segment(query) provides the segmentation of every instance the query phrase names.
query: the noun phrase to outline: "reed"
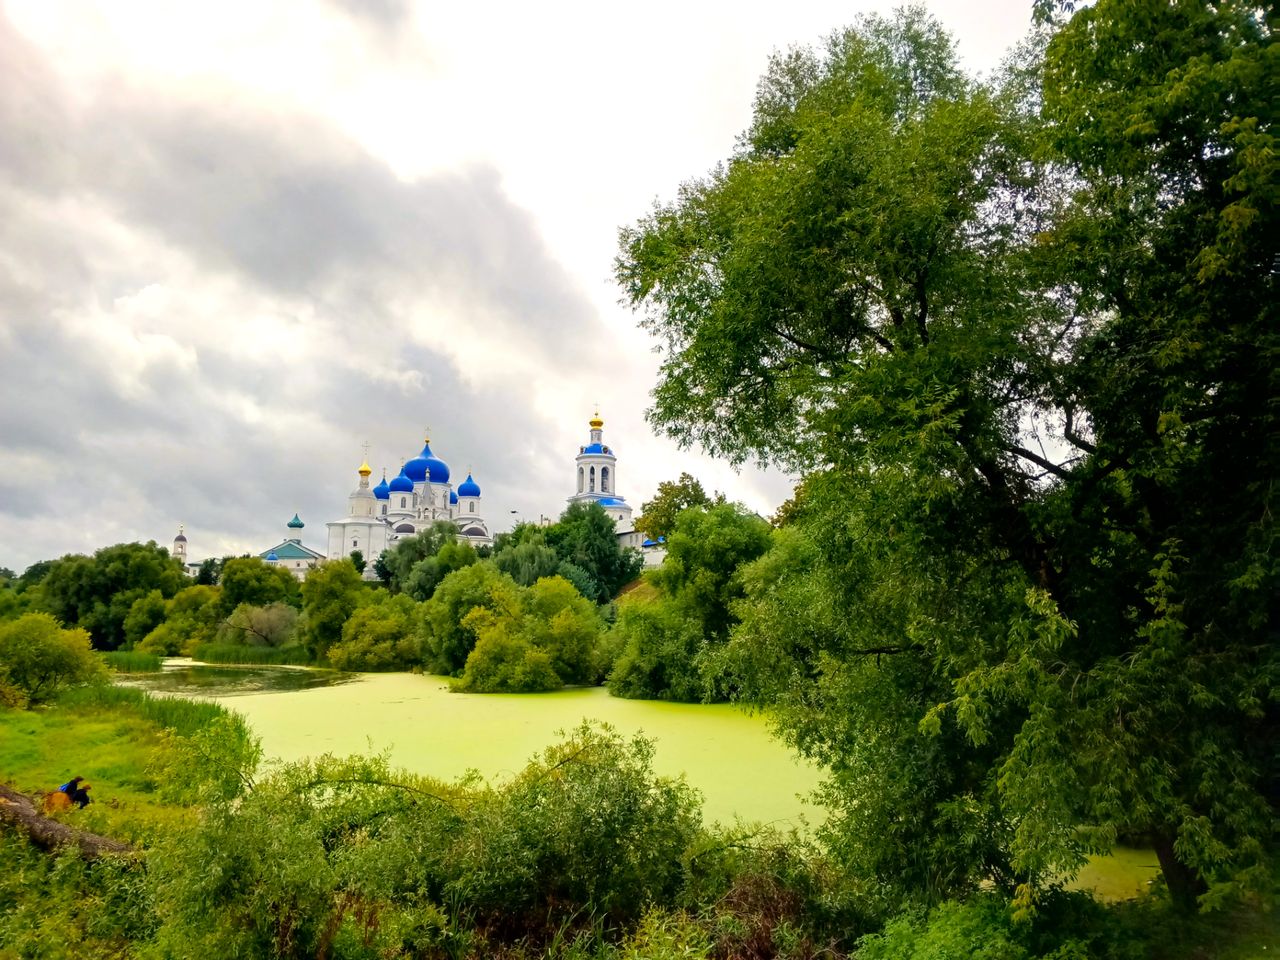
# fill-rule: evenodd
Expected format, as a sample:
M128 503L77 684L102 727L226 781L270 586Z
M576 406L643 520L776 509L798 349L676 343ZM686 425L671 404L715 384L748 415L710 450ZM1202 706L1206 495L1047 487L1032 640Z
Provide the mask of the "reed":
M236 714L215 703L195 701L180 697L154 696L142 690L105 684L97 684L67 689L58 698L58 706L82 709L93 708L132 708L143 718L183 736L190 736L203 730L220 717L230 716L243 726L243 720Z
M197 646L191 654L195 660L207 663L232 664L299 665L309 665L313 663L312 658L302 646L294 646L282 648L262 647L254 647L226 644L205 644Z
M138 673L157 672L162 668L163 657L158 654L134 650L119 650L100 653L101 657L110 669L122 673Z

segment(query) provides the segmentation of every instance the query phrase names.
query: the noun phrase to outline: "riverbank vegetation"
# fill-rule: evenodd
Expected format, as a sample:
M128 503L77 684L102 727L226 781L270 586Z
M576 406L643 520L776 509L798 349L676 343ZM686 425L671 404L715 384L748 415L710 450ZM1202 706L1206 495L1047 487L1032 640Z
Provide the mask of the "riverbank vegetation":
M366 583L351 560L326 563L303 582L250 557L220 563L216 583L191 584L156 545L123 545L35 566L0 590L5 722L102 670L89 649L190 650L196 642L365 669L435 669L474 691L540 690L605 680L616 695L687 700L732 699L770 710L782 738L829 773L820 797L831 814L811 837L707 833L689 790L653 775L646 745L585 727L505 784L445 783L392 771L379 758L319 759L266 772L221 721L187 737L206 779L173 799L200 812L183 832L155 837L140 873L86 899L114 904L94 921L141 955L176 956L190 948L271 956L573 956L1143 958L1247 955L1275 942L1280 577L1273 485L1280 465L1274 18L1254 6L1100 0L1078 10L1041 2L1037 29L1001 70L981 81L962 72L948 36L919 9L863 20L817 49L778 54L759 86L752 121L727 160L622 233L617 279L664 351L650 420L671 437L734 461L776 463L803 478L772 524L677 480L641 513L668 549L664 565L624 595L639 569L601 508L576 504L552 527L519 526L482 557L442 525L402 542L374 563L381 585ZM1088 859L1123 841L1152 848L1162 868L1159 888L1139 904L1111 908L1063 887ZM62 876L7 840L7 854L52 892ZM41 665L61 657L85 674L49 679ZM93 885L93 870L70 865L66 883Z
M702 826L698 796L681 782L654 775L651 744L590 725L571 731L508 780L489 784L473 776L450 782L391 769L381 757L327 757L267 768L240 724L218 707L109 687L85 687L42 708L3 715L0 776L32 793L48 789L72 767L94 785L95 804L60 816L76 827L124 839L142 852L130 858L87 861L71 850L51 858L5 826L0 832L0 950L4 956L43 957L65 952L85 957L495 957L512 958L837 957L1037 956L1245 958L1275 937L1275 925L1261 915L1235 910L1181 920L1158 898L1110 908L1081 893L1053 892L1031 920L1016 920L994 892L897 914L869 882L814 840L749 826L716 833Z

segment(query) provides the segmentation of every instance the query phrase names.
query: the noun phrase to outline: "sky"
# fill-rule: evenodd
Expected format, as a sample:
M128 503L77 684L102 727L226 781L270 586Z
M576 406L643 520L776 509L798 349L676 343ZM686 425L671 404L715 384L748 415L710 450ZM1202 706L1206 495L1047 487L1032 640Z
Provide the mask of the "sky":
M365 446L376 478L419 452L426 431L458 483L470 470L483 490L483 511L494 530L560 513L575 484L574 459L597 407L618 458L617 489L636 509L682 470L766 516L790 495L795 479L773 469L733 468L656 436L644 417L661 358L612 280L618 232L730 154L771 53L818 41L864 12L888 13L892 5L863 2L431 3L408 0L221 0L217 3L0 0L0 566L20 571L32 562L133 540L169 543L183 523L193 559L264 550L281 540L295 511L306 521L302 541L324 551L325 522L343 517ZM962 61L974 73L990 72L1030 25L1029 2L938 0L926 6L955 36Z

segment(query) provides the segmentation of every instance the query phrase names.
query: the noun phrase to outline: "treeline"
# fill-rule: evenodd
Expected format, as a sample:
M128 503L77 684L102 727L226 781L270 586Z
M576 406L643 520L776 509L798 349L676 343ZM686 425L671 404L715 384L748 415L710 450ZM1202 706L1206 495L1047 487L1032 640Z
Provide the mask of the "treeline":
M50 628L66 629L97 650L197 656L220 662L309 663L350 670L422 670L459 677L461 689L480 692L553 690L565 684L600 684L610 672L615 644L605 640L617 612L611 601L640 572L640 555L619 547L612 519L596 504L574 504L549 528L523 524L481 553L458 539L455 526L444 521L398 543L375 561L384 582L364 581L352 559L321 564L302 583L286 570L252 557L225 558L200 570L210 583L192 582L164 549L154 544L124 544L34 565L22 574L0 578L0 629L27 638L43 638Z
M87 634L95 649L169 656L182 654L217 662L308 663L358 671L417 670L459 677L458 689L476 692L528 692L554 690L566 684L607 684L615 696L697 702L728 700L737 688L722 655L745 595L737 570L770 549L770 524L736 504L708 497L689 475L664 485L646 507L640 523L665 545L666 558L639 581L640 556L619 547L612 521L598 505L573 504L550 528L522 524L481 553L458 539L455 526L443 521L399 542L375 561L386 581L366 582L351 559L322 564L300 582L286 570L251 557L227 558L212 567L213 584L192 583L156 544L125 544L36 566L3 586L3 619L34 611ZM21 630L33 631L36 621L26 617ZM635 589L619 601L618 592L628 584Z

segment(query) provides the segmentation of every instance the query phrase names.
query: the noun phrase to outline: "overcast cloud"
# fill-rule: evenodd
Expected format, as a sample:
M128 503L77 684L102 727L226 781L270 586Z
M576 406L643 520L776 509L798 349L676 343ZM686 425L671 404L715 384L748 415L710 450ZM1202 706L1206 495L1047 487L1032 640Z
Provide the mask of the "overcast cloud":
M660 481L686 470L765 513L790 493L787 477L730 469L653 437L642 418L658 361L609 280L617 228L728 153L771 49L817 39L857 13L844 4L806 4L726 24L711 7L634 7L626 17L586 4L549 12L499 4L475 13L394 0L214 4L63 3L38 0L0 5L0 566L22 569L33 561L132 539L168 542L184 522L195 558L263 549L278 541L295 510L308 522L303 541L324 549L324 521L342 517L366 440L372 465L395 472L431 428L433 450L452 465L455 482L474 469L492 525L559 513L573 479L572 459L597 401L619 455L620 490L638 508ZM972 67L987 69L1026 26L1027 10L1010 3L965 46L971 17L954 24Z

